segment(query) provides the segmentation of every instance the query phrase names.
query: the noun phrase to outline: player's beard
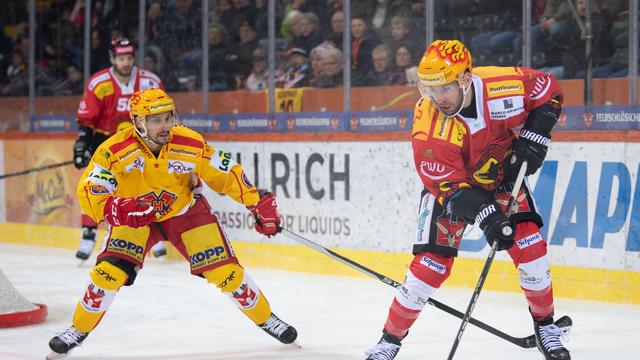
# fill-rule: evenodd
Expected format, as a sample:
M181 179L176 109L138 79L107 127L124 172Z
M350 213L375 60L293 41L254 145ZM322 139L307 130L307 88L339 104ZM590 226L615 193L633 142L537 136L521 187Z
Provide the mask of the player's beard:
M171 129L167 130L169 131L158 132L155 137L155 139L152 139L156 144L161 145L166 145L169 141L171 133Z
M124 67L120 67L114 66L114 69L116 73L120 76L125 78L129 78L131 76L133 68L133 66L127 67L129 68Z

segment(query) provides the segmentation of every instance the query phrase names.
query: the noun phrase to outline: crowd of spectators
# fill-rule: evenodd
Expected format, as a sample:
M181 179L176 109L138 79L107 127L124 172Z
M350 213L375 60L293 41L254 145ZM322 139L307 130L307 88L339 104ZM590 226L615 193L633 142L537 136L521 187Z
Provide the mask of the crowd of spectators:
M267 88L267 47L268 25L267 0L209 0L209 9L203 9L200 0L146 0L144 67L160 75L169 91L200 91L202 84L202 11L208 11L207 37L209 64L209 91L227 91L240 89L261 90ZM412 85L417 81L416 66L425 47L425 2L421 0L351 0L350 49L352 86ZM336 87L342 85L343 63L343 28L345 20L342 0L276 0L276 86L288 88L303 87ZM435 0L435 37L459 39L469 46L474 57L474 65L522 65L522 0ZM76 95L82 92L84 20L84 0L38 0L36 37L36 95ZM532 44L533 66L553 73L559 78L583 77L586 64L585 42L574 14L567 0L532 0ZM629 27L627 0L591 0L591 8L594 49L591 54L595 77L626 77ZM92 4L90 73L109 66L108 44L116 37L126 36L135 42L139 41L138 0L94 0ZM28 89L28 30L25 7L14 23L0 23L0 96L24 96ZM580 20L585 18L585 0L572 0Z

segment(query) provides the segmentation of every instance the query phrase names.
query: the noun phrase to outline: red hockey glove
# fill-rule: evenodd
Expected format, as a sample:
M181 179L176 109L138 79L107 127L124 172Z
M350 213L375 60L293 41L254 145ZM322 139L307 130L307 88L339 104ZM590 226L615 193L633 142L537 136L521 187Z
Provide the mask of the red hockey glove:
M253 214L256 221L255 227L256 231L269 237L277 234L280 223L279 215L277 209L277 204L275 198L272 193L267 192L263 194L259 201L255 205L247 207Z
M156 214L152 205L146 202L140 201L137 197L133 198L125 198L112 196L107 199L104 210L104 218L111 226L126 226L136 228L146 226L155 220Z

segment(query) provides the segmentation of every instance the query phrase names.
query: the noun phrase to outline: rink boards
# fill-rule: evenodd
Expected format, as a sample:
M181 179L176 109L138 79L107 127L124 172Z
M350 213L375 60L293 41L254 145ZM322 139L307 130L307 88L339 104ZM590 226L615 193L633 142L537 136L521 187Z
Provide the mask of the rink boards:
M243 164L250 180L276 194L286 228L401 281L411 257L410 251L417 225L417 209L421 186L413 163L410 143L406 141L252 142L211 142L214 146L224 149ZM640 143L592 142L555 142L540 172L528 180L546 225L541 231L548 243L553 266L554 291L558 296L628 303L640 303L640 190L638 174L640 154ZM70 167L0 181L0 190L4 195L0 205L0 241L71 248L77 245L78 204L73 192L80 172ZM226 197L207 191L206 193L245 265L334 274L355 274L352 270L281 236L270 239L259 238L252 228L253 222L246 210ZM67 160L73 142L69 138L45 142L37 140L0 140L0 174ZM480 231L474 228L465 233L460 256L447 285L473 287L488 249ZM519 291L517 274L506 254L500 253L487 281L487 289Z

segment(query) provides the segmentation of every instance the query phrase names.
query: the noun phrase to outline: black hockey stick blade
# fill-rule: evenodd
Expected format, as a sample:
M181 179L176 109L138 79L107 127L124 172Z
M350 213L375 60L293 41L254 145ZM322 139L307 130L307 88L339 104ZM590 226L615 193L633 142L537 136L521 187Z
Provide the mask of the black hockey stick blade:
M71 160L63 162L34 168L32 168L17 172L5 174L0 175L0 180L6 178L24 175L35 172L38 172L55 168L70 165L74 163L75 162Z
M291 239L330 257L335 260L344 264L360 272L377 279L386 284L395 288L401 287L401 283L381 274L335 252L325 247L283 228L279 228L279 232ZM535 335L520 338L509 335L487 324L472 317L469 317L468 322L519 347L526 348L531 348L536 347L536 342ZM428 298L427 303L435 307L460 319L464 318L465 314L455 309L432 298ZM556 324L564 318L563 316Z

